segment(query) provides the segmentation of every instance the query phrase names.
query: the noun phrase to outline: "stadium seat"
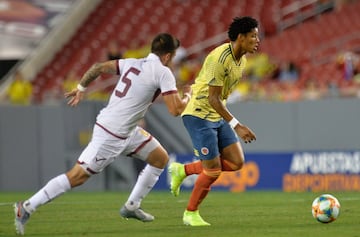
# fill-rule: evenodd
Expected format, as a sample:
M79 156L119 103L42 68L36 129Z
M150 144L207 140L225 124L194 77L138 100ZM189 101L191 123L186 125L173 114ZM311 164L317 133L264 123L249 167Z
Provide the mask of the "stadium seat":
M99 5L89 16L85 22L67 44L55 55L53 60L39 73L35 82L38 90L50 87L53 80L49 79L57 76L56 84L70 69L76 69L83 73L88 66L96 61L103 60L104 50L110 40L116 39L123 49L129 47L134 37L140 39L142 43L158 32L168 31L176 35L181 41L185 48L189 47L227 30L227 26L235 16L252 15L260 20L260 29L265 35L261 43L261 50L280 60L291 60L301 65L307 65L301 80L305 80L304 74L309 76L323 71L310 64L312 56L320 59L328 57L336 51L319 52L315 56L312 52L321 45L341 37L345 37L355 29L360 29L360 3L355 3L337 12L330 12L277 34L277 15L280 9L296 1L294 0L265 0L255 1L247 0L241 1L235 0L213 1L173 1L151 0L147 1L133 0L103 0ZM343 44L346 49L359 48L359 39L352 38ZM36 91L36 96L41 100L42 91Z

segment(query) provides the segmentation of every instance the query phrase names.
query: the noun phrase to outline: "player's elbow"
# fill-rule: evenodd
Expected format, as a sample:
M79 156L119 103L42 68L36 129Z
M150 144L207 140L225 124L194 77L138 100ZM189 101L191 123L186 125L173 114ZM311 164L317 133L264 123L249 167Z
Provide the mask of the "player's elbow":
M220 100L217 98L219 97L209 96L208 101L210 105L214 108L216 108L218 105Z

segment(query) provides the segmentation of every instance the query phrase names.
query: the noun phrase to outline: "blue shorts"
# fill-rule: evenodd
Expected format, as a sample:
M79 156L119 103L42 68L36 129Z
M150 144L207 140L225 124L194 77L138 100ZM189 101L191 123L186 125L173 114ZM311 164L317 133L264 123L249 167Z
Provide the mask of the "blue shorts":
M210 160L220 155L220 152L226 147L230 145L239 141L238 137L228 123L223 120L217 122L213 122L193 116L189 115L184 115L182 118L184 124L191 138L194 148L194 153L197 158L201 160Z

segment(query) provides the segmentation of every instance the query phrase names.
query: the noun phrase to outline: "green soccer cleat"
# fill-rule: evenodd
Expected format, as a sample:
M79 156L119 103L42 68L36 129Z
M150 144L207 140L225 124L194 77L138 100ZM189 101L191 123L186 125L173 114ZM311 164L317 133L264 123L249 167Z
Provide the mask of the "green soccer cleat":
M204 221L200 215L198 210L194 211L190 211L186 210L185 211L183 215L183 222L185 225L194 226L208 226L211 224L207 222L205 221Z
M184 165L176 162L174 162L169 165L168 171L170 175L171 179L170 184L170 190L171 192L175 197L179 195L180 191L180 187L183 181L186 177Z

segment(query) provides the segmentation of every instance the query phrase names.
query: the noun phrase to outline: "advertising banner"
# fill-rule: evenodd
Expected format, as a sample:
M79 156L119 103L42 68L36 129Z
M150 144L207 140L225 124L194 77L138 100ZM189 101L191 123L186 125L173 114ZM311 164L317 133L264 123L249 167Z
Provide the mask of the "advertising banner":
M250 153L246 154L246 161L241 171L229 172L223 172L216 182L212 186L212 190L224 190L234 192L242 192L248 190L281 190L287 192L298 192L311 191L315 192L324 191L360 191L360 151L332 151L328 152L306 152L284 153ZM172 154L169 162L189 163L193 161L193 154ZM166 169L155 188L162 189L169 189L170 178ZM181 186L183 190L191 190L195 181L197 176L193 175L186 178Z

